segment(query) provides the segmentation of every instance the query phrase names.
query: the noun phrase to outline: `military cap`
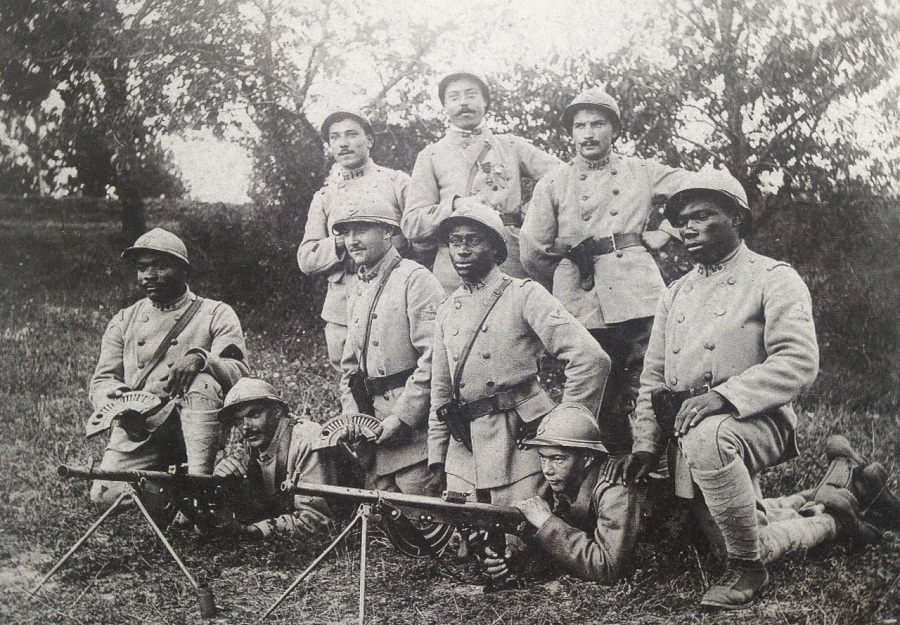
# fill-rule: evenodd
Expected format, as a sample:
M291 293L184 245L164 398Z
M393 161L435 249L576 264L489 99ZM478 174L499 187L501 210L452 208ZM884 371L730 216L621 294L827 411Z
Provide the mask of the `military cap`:
M218 413L218 419L226 423L232 420L237 409L250 402L261 401L273 403L287 408L287 404L283 401L271 384L260 379L254 378L241 378L234 385L227 394L224 400L223 406Z
M497 265L501 264L507 259L508 251L504 236L505 227L500 216L496 210L485 204L469 204L453 212L440 223L438 230L439 241L446 243L449 235L450 230L453 226L468 222L473 222L485 228L493 240L493 246L497 253Z
M526 448L546 446L586 449L599 452L608 453L601 441L601 432L593 415L587 408L579 404L566 402L558 405L546 415L537 430L535 438L527 439L523 442Z
M490 107L491 99L490 91L486 77L474 72L466 70L462 70L448 74L441 79L438 86L438 93L441 104L444 105L446 89L452 81L463 78L469 78L476 82L480 87L485 103L486 110Z
M664 209L664 215L667 220L674 223L678 213L690 200L700 197L718 197L724 199L730 207L742 213L744 218L740 228L740 236L748 236L752 228L753 215L749 207L746 191L738 180L725 170L704 169L698 172L691 173L686 177L676 191L667 200Z
M174 257L190 267L186 246L178 236L162 228L154 228L139 237L132 246L122 252L121 257L128 261L134 262L136 258L141 252L148 251L161 252Z
M560 119L561 124L571 135L573 120L577 111L585 109L596 109L612 115L617 131L621 131L621 123L619 107L616 101L612 96L602 89L598 87L593 87L576 96L563 112Z
M361 222L383 224L388 225L399 231L400 213L396 207L384 199L375 194L366 194L351 199L348 204L344 206L339 217L335 221L332 228L334 234L342 234L347 224Z
M329 143L329 136L330 128L333 124L346 119L352 119L360 123L367 135L374 140L375 136L373 128L368 118L360 110L347 108L337 110L329 114L323 122L320 128L320 136L325 143Z

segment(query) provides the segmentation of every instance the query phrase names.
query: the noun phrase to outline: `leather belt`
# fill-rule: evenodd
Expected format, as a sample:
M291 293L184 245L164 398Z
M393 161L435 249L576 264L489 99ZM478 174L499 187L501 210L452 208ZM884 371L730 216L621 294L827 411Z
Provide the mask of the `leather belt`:
M367 377L364 381L366 392L370 397L383 394L391 390L404 386L409 377L415 372L416 368L415 367L380 377Z
M538 394L542 390L536 378L529 378L515 385L508 389L483 398L461 403L459 409L465 412L470 420L491 414L515 409L524 401Z
M521 214L516 212L517 213L500 213L501 220L504 226L522 227L522 218Z
M602 237L595 237L591 239L589 246L590 251L592 255L597 256L605 255L621 249L643 245L641 233L616 233Z
M679 405L690 398L705 394L711 391L713 387L709 385L704 385L704 386L681 391L674 391L667 389L664 390L669 396L670 400L679 404Z

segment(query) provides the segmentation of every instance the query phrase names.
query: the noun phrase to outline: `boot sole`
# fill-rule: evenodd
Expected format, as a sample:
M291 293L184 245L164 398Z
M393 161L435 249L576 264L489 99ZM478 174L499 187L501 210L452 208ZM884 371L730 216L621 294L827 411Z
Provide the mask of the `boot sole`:
M738 611L750 608L757 601L759 594L743 604L733 604L714 601L700 601L701 610L710 612L723 610L732 611Z

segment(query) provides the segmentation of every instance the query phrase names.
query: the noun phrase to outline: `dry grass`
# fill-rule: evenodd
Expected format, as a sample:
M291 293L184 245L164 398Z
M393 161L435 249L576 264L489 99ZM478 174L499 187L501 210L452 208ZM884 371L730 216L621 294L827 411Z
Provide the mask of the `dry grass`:
M0 351L4 362L0 369L0 621L8 623L200 623L194 592L134 510L113 517L32 601L24 593L80 535L100 512L87 501L87 484L58 481L53 470L60 463L81 463L101 453L100 445L85 445L81 432L89 408L84 392L108 316L137 297L129 274L121 265L112 207L92 205L60 206L38 206L11 215L0 206ZM792 555L772 568L773 581L752 611L728 615L700 613L695 605L706 581L721 572L721 566L702 550L675 539L669 527L650 532L636 553L636 573L611 588L563 577L538 582L529 589L484 596L477 584L477 570L444 557L439 563L403 558L377 537L369 550L367 623L533 624L560 623L686 624L751 623L819 624L888 623L900 618L900 543L890 542L868 547L834 546ZM255 373L272 380L298 410L320 420L337 410L333 375L326 363L313 295L273 294L269 300L261 289L233 298L247 327ZM215 623L252 623L323 546L280 541L237 545L205 540L188 533L170 532L175 546L192 572L211 583L220 611ZM806 405L800 434L807 452L799 459L766 475L766 492L786 492L813 484L825 467L820 445L830 433L843 432L864 454L889 466L896 490L900 449L898 415L892 411L852 412L843 405ZM356 622L358 537L351 537L349 546L327 560L268 622L289 624ZM208 249L192 286L205 295L222 296L222 290L202 277L220 260ZM279 284L299 279L288 275Z

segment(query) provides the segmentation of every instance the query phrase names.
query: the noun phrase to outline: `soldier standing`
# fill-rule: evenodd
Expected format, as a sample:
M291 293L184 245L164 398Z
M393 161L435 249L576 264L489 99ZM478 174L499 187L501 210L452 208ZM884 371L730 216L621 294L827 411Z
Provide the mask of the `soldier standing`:
M380 198L400 214L404 208L409 177L406 173L379 166L371 160L370 153L375 137L371 124L360 111L338 110L327 116L321 127L321 136L336 161L324 185L315 195L310 205L303 239L297 253L298 266L306 274L326 277L328 285L321 315L326 324L325 335L329 360L334 368L339 371L347 329L347 277L355 272L352 259L348 254L342 236L333 234L333 226L343 211L373 195Z
M655 307L665 285L650 251L661 248L677 232L665 221L658 230L646 230L655 195L670 195L687 172L642 159L622 156L612 151L612 144L622 131L617 102L603 90L594 87L577 96L565 110L560 121L573 140L577 154L570 162L555 169L537 184L520 235L522 265L530 275L551 290L566 308L587 328L612 359L612 368L599 418L605 446L615 455L630 451L630 418L639 387L639 379Z
M504 242L510 251L500 269L514 277L526 277L519 260L518 233L525 212L522 203L522 175L538 180L560 163L559 159L540 150L522 138L506 134L493 134L483 121L490 104L490 92L485 79L471 72L456 72L443 77L438 86L439 98L450 123L447 133L437 142L427 147L419 154L413 170L408 203L401 224L405 236L418 245L438 246L432 269L448 295L461 285L460 279L452 267L447 248L434 238L441 222L455 211L471 202L488 205L498 213L503 223Z
M427 465L427 442L433 332L436 311L444 293L435 277L417 262L402 258L391 242L399 227L399 210L373 195L368 204L352 206L334 225L334 231L344 239L347 252L359 269L349 283L348 306L349 329L342 362L341 400L344 413L364 412L376 417L381 423L370 466L364 466L370 477L370 487L384 491L436 495L440 488L439 479L434 479ZM360 455L366 465L365 443L360 442ZM352 439L355 432L346 432Z
M814 381L818 370L818 352L809 292L799 275L788 264L751 252L744 243L752 218L742 184L725 172L703 172L690 175L666 203L665 216L678 227L691 258L697 263L696 269L671 285L659 302L644 366L636 412L634 451L625 464L626 481L639 479L651 471L665 447L666 431L675 438L680 452L675 465L676 495L693 499L697 488L713 521L723 537L728 557L728 571L706 593L700 602L705 606L733 609L750 605L769 578L762 558L755 477L760 471L797 455L794 431L798 420L790 403Z
M453 265L464 284L439 306L435 328L429 430L429 465L436 471L446 470L447 489L467 493L483 502L508 503L532 497L544 481L536 451L517 449L517 440L533 433L540 419L555 406L536 377L538 360L545 350L565 363L564 401L582 404L593 415L600 406L610 361L586 330L542 286L530 280L509 277L496 267L506 259L505 228L499 215L489 206L466 205L444 220L440 233L441 241L448 246Z
M185 244L177 236L161 228L156 228L141 236L121 256L136 267L138 283L147 297L117 313L109 323L102 340L100 355L90 383L90 399L96 410L129 390L143 390L164 399L171 399L153 419L160 427L150 433L143 424L116 423L99 467L103 470L165 470L170 464L181 464L186 453L189 473L209 475L222 439L221 427L216 417L226 392L249 371L245 358L246 349L240 323L232 308L224 303L199 297L190 291L186 283L190 267ZM109 503L127 487L126 483L98 481L91 488L91 500Z

